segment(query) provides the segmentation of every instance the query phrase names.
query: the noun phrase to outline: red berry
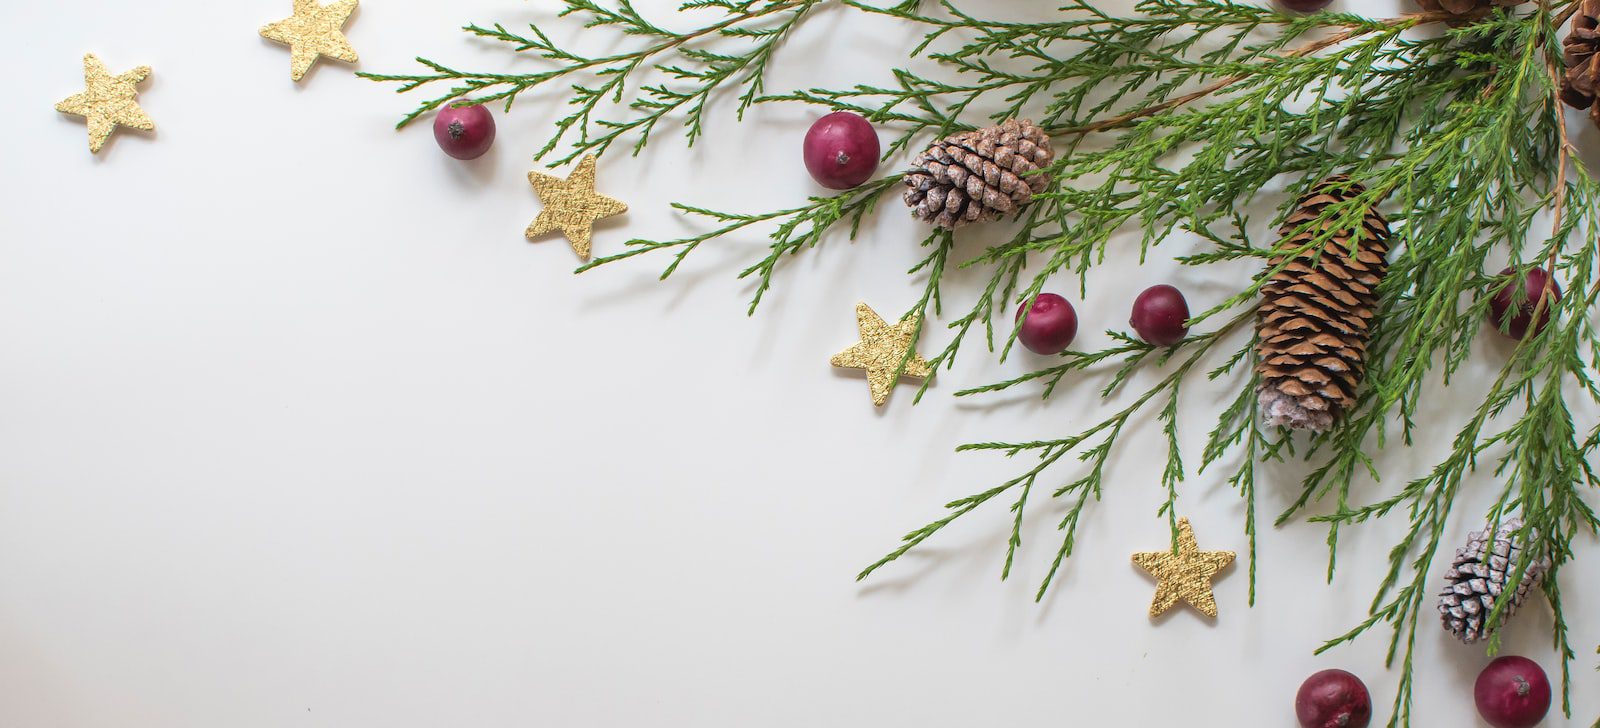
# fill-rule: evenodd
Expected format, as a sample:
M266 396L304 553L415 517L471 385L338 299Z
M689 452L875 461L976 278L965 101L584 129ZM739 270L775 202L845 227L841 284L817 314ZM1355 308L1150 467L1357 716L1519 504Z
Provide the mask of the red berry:
M1315 673L1304 682L1296 695L1295 708L1298 721L1303 728L1364 728L1370 721L1372 710L1370 695L1362 681L1352 673L1337 669L1329 669Z
M1561 298L1561 288L1542 267L1530 268L1521 281L1522 294L1520 303L1516 302L1518 283L1515 279L1515 271L1508 267L1499 274L1508 281L1491 298L1489 312L1490 325L1513 339L1521 340L1531 331L1535 334L1543 330L1550 320L1550 310ZM1533 317L1540 299L1547 292L1550 298L1545 302L1536 322ZM1516 311L1512 313L1508 326L1506 315L1515 305Z
M1017 337L1022 344L1032 352L1043 355L1054 355L1066 350L1073 340L1077 331L1078 323L1074 308L1066 299L1056 294L1043 293L1036 296L1031 303L1021 304L1014 319L1022 321Z
M1552 698L1552 690L1547 676L1537 663L1527 658L1518 656L1502 656L1490 662L1479 675L1474 686L1474 697L1479 714L1494 728L1530 728L1540 722L1548 712Z
M434 121L433 130L435 138L441 149L450 156L462 160L476 159L486 153L494 141L496 130L493 115L486 106L480 104L462 107L450 106L440 110Z
M1290 11L1298 13L1314 13L1322 10L1331 5L1332 0L1276 0L1282 7Z
M828 114L815 121L804 138L803 155L807 169L817 183L827 188L841 190L856 187L870 178L877 168L881 145L874 129L866 119L855 113L841 111Z
M1189 317L1189 311L1185 298L1179 290L1171 285L1162 284L1148 288L1137 297L1133 305L1130 325L1146 342L1158 346L1171 346L1184 338L1188 331L1186 322Z

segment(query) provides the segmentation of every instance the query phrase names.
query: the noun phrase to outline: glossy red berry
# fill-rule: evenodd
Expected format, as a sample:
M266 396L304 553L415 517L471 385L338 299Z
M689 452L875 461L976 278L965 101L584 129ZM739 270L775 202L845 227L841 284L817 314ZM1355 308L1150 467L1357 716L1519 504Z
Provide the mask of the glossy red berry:
M1030 302L1021 305L1014 318L1022 323L1017 338L1030 351L1043 355L1059 354L1068 348L1076 335L1078 323L1074 308L1065 298L1053 293L1041 293Z
M880 154L880 143L875 130L867 120L858 114L840 111L828 114L815 121L805 136L803 148L804 163L816 183L828 188L840 190L853 188L868 180L876 170Z
M1321 11L1331 5L1332 0L1276 0L1282 7L1292 12L1309 14Z
M1517 290L1519 286L1514 269L1506 268L1500 274L1505 283L1491 298L1489 310L1489 323L1497 330L1511 338L1519 340L1525 337L1530 331L1535 334L1543 330L1550 320L1550 309L1561 299L1562 293L1560 287L1543 268L1535 267L1528 270L1520 283L1522 293L1518 302ZM1550 295L1536 321L1534 314L1541 296ZM1507 315L1514 307L1510 320L1507 325Z
M1372 713L1370 694L1361 680L1350 672L1337 669L1329 669L1315 673L1304 682L1297 693L1295 701L1296 716L1302 728L1363 728L1369 724Z
M1474 696L1477 709L1485 721L1495 728L1532 728L1545 717L1551 704L1552 690L1547 676L1537 663L1527 658L1518 656L1502 656L1490 662L1479 675L1474 686Z
M1130 324L1143 340L1157 346L1171 346L1184 338L1188 331L1187 320L1190 314L1185 298L1179 290L1171 285L1162 284L1148 288L1137 297L1133 305Z
M444 152L454 158L464 160L476 159L486 153L495 139L496 129L494 117L487 107L482 104L462 107L448 106L440 110L434 121L433 130L436 141Z

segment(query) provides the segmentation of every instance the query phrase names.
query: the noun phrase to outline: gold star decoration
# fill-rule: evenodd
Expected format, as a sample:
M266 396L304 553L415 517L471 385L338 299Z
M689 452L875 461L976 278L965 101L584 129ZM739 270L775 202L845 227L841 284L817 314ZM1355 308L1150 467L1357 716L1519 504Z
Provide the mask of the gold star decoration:
M836 367L865 370L873 401L876 406L884 406L897 380L896 374L904 360L903 377L926 378L933 373L928 362L911 349L919 318L909 315L891 327L866 303L857 303L856 310L860 342L833 356L830 363Z
M1177 552L1167 551L1135 553L1132 557L1133 562L1146 570L1158 580L1157 590L1149 611L1151 618L1158 617L1176 604L1181 598L1207 616L1215 618L1219 612L1212 591L1212 577L1235 559L1235 553L1231 551L1200 551L1188 518L1180 518L1178 524Z
M300 81L321 55L352 64L359 59L341 30L358 4L358 0L338 0L324 7L315 0L295 0L293 15L283 20L263 26L260 31L261 37L291 46L291 79Z
M86 54L83 59L85 84L85 91L67 98L56 105L56 111L86 118L90 152L98 152L119 125L149 131L155 128L154 123L136 102L137 86L152 73L150 66L141 66L122 74L112 76L101 61L94 54Z
M586 155L576 168L566 179L534 171L529 173L528 178L544 207L524 233L531 240L554 230L560 230L581 259L587 260L590 256L594 221L626 212L628 206L617 200L595 192L596 160L595 155Z

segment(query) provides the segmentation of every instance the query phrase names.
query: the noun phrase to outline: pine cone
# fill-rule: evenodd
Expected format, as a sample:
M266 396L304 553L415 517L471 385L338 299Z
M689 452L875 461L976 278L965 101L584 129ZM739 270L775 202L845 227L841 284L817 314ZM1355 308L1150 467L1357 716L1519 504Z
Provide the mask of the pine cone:
M1470 644L1489 637L1485 622L1503 593L1516 569L1522 550L1511 538L1523 525L1518 518L1503 524L1492 540L1492 554L1490 550L1490 526L1470 535L1465 546L1459 549L1452 566L1446 573L1446 587L1441 594L1438 606L1444 627L1462 641ZM1549 556L1541 556L1530 563L1504 611L1502 621L1509 619L1531 591L1536 588L1552 565Z
M1600 56L1595 55L1600 48L1600 0L1583 0L1574 18L1571 30L1563 42L1563 59L1566 69L1560 94L1562 101L1575 108L1590 110L1590 119L1600 126L1600 105L1594 104L1597 89L1600 85Z
M1483 14L1495 7L1511 7L1521 4L1528 0L1417 0L1418 4L1422 10L1430 12L1445 12L1456 18L1447 22L1452 25L1459 25L1477 15Z
M1018 210L1029 203L1034 195L1044 190L1050 180L1047 174L1034 172L1048 166L1055 156L1046 132L1030 120L1009 119L997 125L951 136L935 142L914 160L904 180L909 189L903 197L915 216L938 227L953 229L974 221L997 219L1004 214Z
M1385 218L1374 209L1363 218L1356 254L1352 257L1349 230L1331 236L1320 248L1299 253L1264 285L1257 320L1261 411L1271 425L1326 431L1353 402L1364 372L1364 358L1381 279L1386 274L1389 229ZM1316 226L1295 232L1316 218L1328 206L1363 193L1365 188L1340 175L1323 180L1301 199L1280 230L1279 254L1270 261L1273 268L1283 262L1283 256L1310 243L1325 228Z

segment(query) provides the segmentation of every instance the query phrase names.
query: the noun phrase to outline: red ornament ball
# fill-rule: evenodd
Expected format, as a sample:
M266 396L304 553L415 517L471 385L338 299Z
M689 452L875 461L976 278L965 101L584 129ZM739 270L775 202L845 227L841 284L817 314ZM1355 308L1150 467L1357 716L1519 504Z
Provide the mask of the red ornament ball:
M496 127L492 112L485 106L480 104L462 107L450 106L440 110L434 121L433 130L436 141L444 152L454 158L464 160L476 159L486 153L495 139Z
M1296 695L1295 710L1301 728L1364 728L1369 724L1372 713L1370 694L1362 681L1352 673L1337 669L1328 669L1313 674L1302 685Z
M1318 12L1328 7L1332 2L1332 0L1277 0L1278 4L1284 8L1292 12L1308 14Z
M805 136L803 147L804 162L810 174L817 183L827 188L839 190L854 188L869 179L876 170L880 155L880 143L875 130L867 120L858 114L840 111L828 114L815 121Z
M1074 339L1078 328L1078 320L1073 306L1062 296L1051 293L1041 293L1032 300L1021 305L1014 318L1022 323L1017 336L1021 343L1032 352L1043 355L1054 355L1065 351Z
M1561 288L1543 268L1538 267L1530 268L1521 281L1522 294L1520 303L1516 302L1518 285L1514 269L1508 267L1499 274L1508 281L1491 298L1489 312L1489 323L1497 330L1513 339L1520 340L1530 332L1539 333L1550 321L1550 309L1562 298ZM1551 295L1535 322L1534 314L1540 299L1544 295ZM1506 321L1507 312L1516 307L1508 325Z
M1528 658L1517 656L1502 656L1490 662L1479 675L1474 686L1474 697L1478 711L1485 721L1495 728L1530 728L1538 724L1548 712L1552 699L1552 690L1547 675L1538 664Z
M1184 338L1188 331L1189 310L1185 298L1179 290L1171 285L1162 284L1148 288L1137 297L1133 305L1130 325L1144 341L1157 346L1171 346Z

